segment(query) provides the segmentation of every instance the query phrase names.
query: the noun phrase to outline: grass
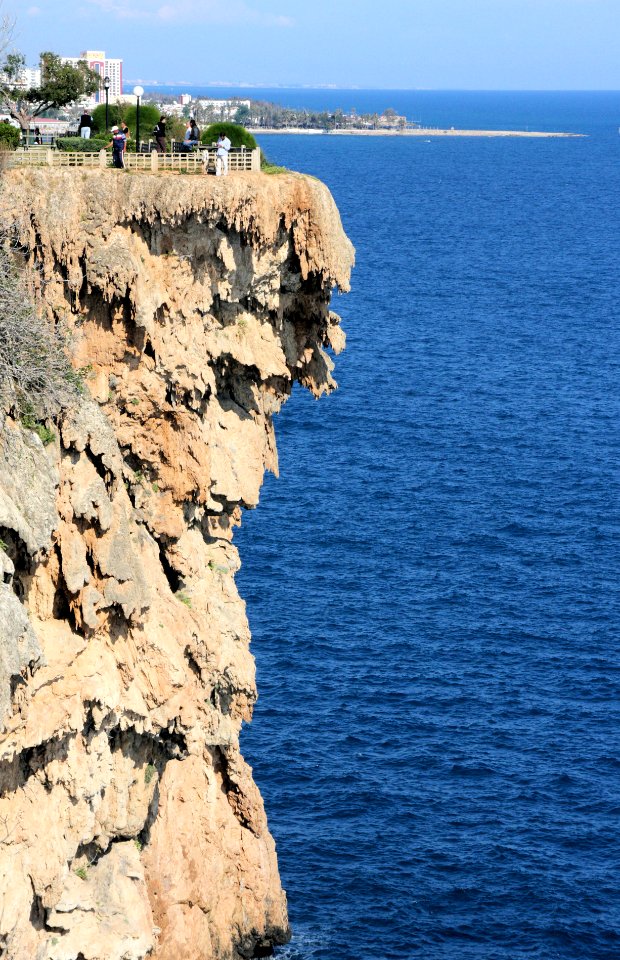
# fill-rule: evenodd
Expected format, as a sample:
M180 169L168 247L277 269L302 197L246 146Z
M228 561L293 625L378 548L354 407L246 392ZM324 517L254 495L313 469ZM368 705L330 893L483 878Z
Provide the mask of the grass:
M156 768L153 764L149 763L145 769L144 777L144 781L146 785L150 784L156 772Z
M288 168L274 164L268 161L261 162L261 172L262 172L268 175L275 175L289 172Z
M36 420L32 410L28 410L21 417L22 428L35 432L39 437L45 447L55 439L56 435L53 431L44 424Z
M74 872L79 878L83 880L87 880L88 874L86 867L78 867Z

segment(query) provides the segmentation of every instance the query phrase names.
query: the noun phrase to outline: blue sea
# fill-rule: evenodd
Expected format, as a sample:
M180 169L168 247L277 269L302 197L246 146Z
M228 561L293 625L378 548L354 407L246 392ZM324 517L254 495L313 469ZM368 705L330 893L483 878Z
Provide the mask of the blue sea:
M378 103L438 125L569 130L588 134L585 139L529 140L264 136L262 144L272 161L321 177L333 193L358 256L350 295L334 298L348 335L348 350L336 361L340 391L318 402L297 389L278 419L281 478L267 477L258 510L246 514L238 539L243 562L239 588L247 601L260 695L253 723L242 732L242 747L264 796L288 898L294 938L276 954L283 960L616 960L620 955L620 320L620 94L321 93L326 107ZM289 92L303 106L304 91Z

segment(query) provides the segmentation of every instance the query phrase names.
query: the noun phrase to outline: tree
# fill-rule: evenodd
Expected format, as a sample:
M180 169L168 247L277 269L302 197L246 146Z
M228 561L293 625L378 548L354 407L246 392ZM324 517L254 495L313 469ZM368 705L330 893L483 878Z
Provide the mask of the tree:
M2 66L3 78L0 88L0 99L3 107L20 125L23 131L27 131L32 120L49 110L64 107L84 97L91 96L99 89L100 79L96 73L90 70L84 61L75 66L63 63L59 55L45 51L41 56L41 86L24 90L18 85L21 73L25 65L25 59L21 53L11 53L7 55Z
M7 150L15 150L19 145L21 139L19 130L7 122L0 122L0 152Z
M140 104L140 126L141 140L148 140L161 115L160 109L156 106L152 104ZM135 137L137 130L137 106L132 104L121 104L120 109L122 120L129 127L131 134Z
M236 124L243 125L249 121L251 117L251 111L249 107L245 104L241 104L237 109L234 115L233 119Z
M96 132L104 134L106 131L106 105L104 103L99 105L92 111L93 127ZM114 125L119 125L123 118L120 106L117 103L113 102L108 104L108 130Z

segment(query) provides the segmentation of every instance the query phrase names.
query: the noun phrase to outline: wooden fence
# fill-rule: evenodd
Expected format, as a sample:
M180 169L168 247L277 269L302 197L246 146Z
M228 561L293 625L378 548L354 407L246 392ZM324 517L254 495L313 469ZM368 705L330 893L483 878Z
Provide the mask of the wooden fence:
M162 170L196 173L215 170L215 148L207 147L187 153L125 153L125 167L130 170L139 170L156 172ZM36 166L105 168L112 165L111 152L104 150L92 153L86 152L65 152L41 146L19 149L9 155L8 165L12 167L31 167ZM229 171L260 171L260 149L232 148L229 153Z

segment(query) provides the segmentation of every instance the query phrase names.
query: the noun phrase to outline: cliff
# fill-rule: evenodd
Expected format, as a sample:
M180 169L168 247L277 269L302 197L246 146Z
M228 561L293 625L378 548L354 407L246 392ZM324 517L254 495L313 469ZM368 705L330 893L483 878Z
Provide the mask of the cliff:
M72 331L73 364L82 371L84 391L54 425L55 438L48 446L5 413L0 415L0 883L0 955L15 960L200 960L263 955L288 937L286 903L261 798L238 746L242 722L250 720L256 691L247 620L233 577L240 563L231 536L244 508L257 505L264 469L278 470L272 418L297 381L318 395L334 387L326 346L338 352L344 339L329 303L334 285L346 291L353 255L330 194L318 181L292 174L273 177L254 174L215 178L51 170L5 172L0 215L17 233L49 317Z

